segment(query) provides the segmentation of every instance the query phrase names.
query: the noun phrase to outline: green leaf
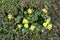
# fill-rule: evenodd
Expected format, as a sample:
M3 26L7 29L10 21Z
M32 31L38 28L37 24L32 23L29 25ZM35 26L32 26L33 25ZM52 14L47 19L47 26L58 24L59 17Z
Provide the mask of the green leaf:
M15 18L15 23L19 23L21 18L21 16L17 16L17 18Z

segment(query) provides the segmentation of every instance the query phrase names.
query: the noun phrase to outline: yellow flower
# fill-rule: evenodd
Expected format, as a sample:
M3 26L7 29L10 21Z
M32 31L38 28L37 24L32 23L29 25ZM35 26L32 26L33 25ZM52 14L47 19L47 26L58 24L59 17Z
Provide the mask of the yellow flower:
M26 28L29 28L29 25L28 24L24 24L25 29Z
M47 25L47 23L45 21L43 24L43 27L46 27Z
M28 21L27 19L23 19L23 23L25 24L29 22Z
M46 21L47 25L50 21L50 19L47 19Z
M10 21L13 17L13 15L9 14L8 13L8 18Z
M22 27L21 24L17 24L17 28L21 28Z
M47 13L47 9L42 9L43 14L44 13Z
M30 15L32 13L32 9L28 8L30 9L27 9L27 11Z
M47 26L48 30L51 30L52 28L52 24L50 24Z
M30 29L33 31L35 28L35 26L31 25Z

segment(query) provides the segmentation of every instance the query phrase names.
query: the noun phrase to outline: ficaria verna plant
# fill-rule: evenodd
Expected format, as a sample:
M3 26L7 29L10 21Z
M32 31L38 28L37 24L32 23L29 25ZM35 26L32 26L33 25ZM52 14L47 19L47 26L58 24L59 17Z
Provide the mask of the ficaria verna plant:
M11 40L19 40L19 39L22 40L22 38L25 39L27 37L27 39L30 38L30 40L34 40L35 38L37 38L37 40L39 40L38 38L40 37L37 37L37 36L39 36L37 33L39 33L39 32L44 32L45 29L50 31L52 29L51 19L50 16L48 16L48 9L44 8L41 11L39 11L33 8L33 7L29 7L25 9L24 7L21 7L18 5L16 0L15 1L14 0L12 1L12 0L9 1L6 0L6 1L3 0L3 1L0 1L1 4L0 4L0 33L1 35L0 35L0 40L9 40L10 38ZM27 37L28 36L28 37ZM36 37L35 37L36 36Z
M17 24L17 28L22 29L24 28L24 29L27 29L33 31L38 29L38 30L41 30L41 31L45 29L51 30L52 29L52 25L50 21L51 20L50 17L48 16L48 12L47 9L44 8L44 9L43 8L41 12L38 11L30 8L28 8L26 11L23 11L23 13L20 14L23 14L21 18L22 18L22 20L21 19L19 21L21 20L21 23L19 22L19 24ZM8 15L8 19L12 19L13 18L11 14ZM41 30L41 29L43 29Z

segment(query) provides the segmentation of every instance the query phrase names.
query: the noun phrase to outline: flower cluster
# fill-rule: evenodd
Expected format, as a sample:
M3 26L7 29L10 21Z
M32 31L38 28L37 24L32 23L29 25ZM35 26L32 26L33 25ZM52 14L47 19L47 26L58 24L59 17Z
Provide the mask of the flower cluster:
M48 30L51 30L52 28L52 24L50 24L50 19L48 19L43 23L43 27L47 28L45 27L47 27Z
M46 29L51 30L52 29L52 24L50 23L50 18L46 16L48 16L47 13L48 13L47 9L44 8L44 9L43 8L41 13L36 13L35 11L33 12L33 10L31 8L28 8L26 12L28 13L28 17L24 17L22 21L22 24L17 24L17 28L21 29L21 28L29 29L29 30L33 31L37 26L35 26L35 23L36 23L36 25L39 24L39 27L41 22L41 21L43 21L41 25L43 26L43 28L46 28ZM7 16L9 20L13 19L13 15L9 13L8 16ZM41 19L44 19L44 21L42 20L40 21L40 20L39 20L40 18L38 16L43 17ZM36 17L37 16L38 19L37 20L34 20ZM31 24L30 26L29 24ZM33 16L31 17L31 16ZM31 18L29 19L29 18ZM31 23L31 22L33 22ZM34 13L35 12L35 13ZM37 15L38 14L38 15ZM36 15L36 16L35 15ZM41 15L41 16L40 16ZM43 15L43 16L42 15ZM38 22L39 21L39 22ZM39 23L40 22L40 23Z

